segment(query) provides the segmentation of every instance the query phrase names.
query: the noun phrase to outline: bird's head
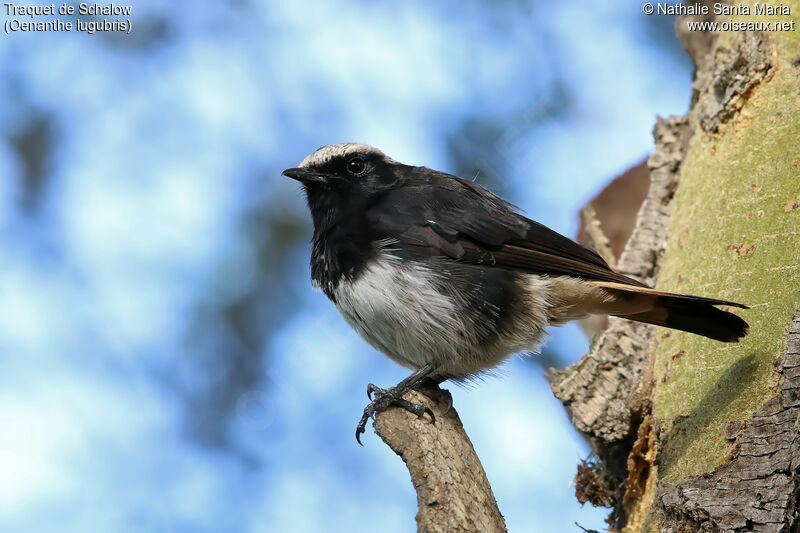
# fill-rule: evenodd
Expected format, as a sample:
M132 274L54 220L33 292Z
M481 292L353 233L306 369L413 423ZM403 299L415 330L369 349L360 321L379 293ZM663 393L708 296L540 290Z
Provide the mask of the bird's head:
M367 195L395 186L398 181L398 169L405 166L393 160L377 149L363 144L351 143L344 143L323 146L305 158L298 167L284 170L282 174L302 183L309 195L324 194L343 195Z
M316 232L323 232L345 220L355 221L360 219L368 205L383 192L399 186L404 182L412 168L391 159L378 149L363 144L351 143L343 143L323 146L305 158L298 167L284 170L283 175L299 181L305 189Z

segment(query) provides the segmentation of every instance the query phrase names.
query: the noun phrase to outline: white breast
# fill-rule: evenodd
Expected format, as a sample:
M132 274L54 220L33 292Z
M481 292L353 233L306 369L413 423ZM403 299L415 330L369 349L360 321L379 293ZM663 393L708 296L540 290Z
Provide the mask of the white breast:
M493 321L472 310L466 296L449 289L446 269L438 271L413 261L400 259L383 250L353 281L342 280L334 290L336 305L347 322L372 346L406 368L417 369L432 361L441 375L461 377L474 376L494 367L512 354L536 349L545 336L544 329L548 325L550 280L542 276L526 275L519 279L523 303L515 312L512 320L500 332Z
M458 357L457 346L463 345L466 326L458 319L459 302L441 293L434 285L434 280L439 274L415 262L403 261L387 253L382 253L352 282L342 281L335 290L336 306L347 322L371 345L400 364L409 368L416 369L433 360L440 364Z

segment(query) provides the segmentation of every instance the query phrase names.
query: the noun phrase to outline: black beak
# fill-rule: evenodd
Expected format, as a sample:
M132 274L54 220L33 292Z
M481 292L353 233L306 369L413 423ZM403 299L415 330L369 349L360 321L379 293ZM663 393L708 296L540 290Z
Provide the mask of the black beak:
M301 182L301 183L320 182L325 182L328 177L324 174L304 168L291 168L283 171L283 175Z

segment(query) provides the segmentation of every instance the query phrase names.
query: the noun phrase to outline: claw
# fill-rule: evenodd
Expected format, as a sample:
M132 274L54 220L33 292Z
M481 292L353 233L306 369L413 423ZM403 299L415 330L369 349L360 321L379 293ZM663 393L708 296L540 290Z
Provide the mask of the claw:
M427 363L426 365L418 369L395 386L385 389L376 386L370 383L367 387L367 394L370 402L365 408L362 416L357 426L355 435L358 443L362 445L360 437L365 431L366 423L370 417L374 418L376 414L381 412L392 406L398 406L421 417L425 414L429 414L433 423L435 423L435 417L433 411L426 406L411 402L403 398L405 393L415 388L422 381L426 380L435 369L433 363Z
M375 392L384 390L380 388L371 383L369 383L367 387L367 394L368 398L372 401L373 400L372 396Z
M453 406L453 398L451 393L446 389L441 388L437 382L433 382L429 380L422 380L414 389L435 401L447 404L443 414L447 414Z
M363 446L363 444L360 439L361 435L365 433L367 421L379 413L393 406L400 407L420 417L426 414L430 416L432 423L435 423L436 418L432 410L427 406L411 402L402 397L401 391L394 387L387 389L383 389L371 384L367 386L368 395L372 401L366 406L357 426L355 434L357 442ZM371 398L374 393L375 399Z
M427 414L430 416L432 423L436 424L435 423L436 419L434 414L432 410L428 407L424 405L414 403L404 399L400 399L393 404L421 417Z
M364 446L360 439L360 437L365 431L366 422L369 417L365 409L365 412L358 424L356 429L355 436L357 441L359 445Z
M440 389L443 400L446 404L446 408L443 414L447 414L451 410L453 406L453 401L452 394L448 390L444 389Z

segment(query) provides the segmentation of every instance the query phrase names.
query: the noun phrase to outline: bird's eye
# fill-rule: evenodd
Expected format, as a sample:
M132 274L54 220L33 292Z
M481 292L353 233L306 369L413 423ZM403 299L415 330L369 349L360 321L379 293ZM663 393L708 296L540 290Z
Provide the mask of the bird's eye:
M366 167L365 161L360 157L352 157L347 163L347 171L351 174L357 176L361 174L365 171Z

